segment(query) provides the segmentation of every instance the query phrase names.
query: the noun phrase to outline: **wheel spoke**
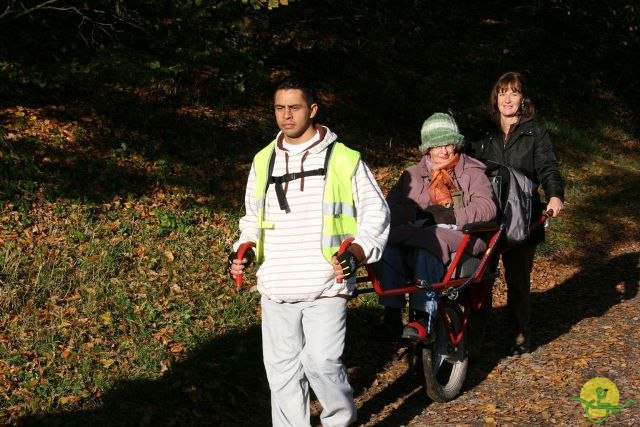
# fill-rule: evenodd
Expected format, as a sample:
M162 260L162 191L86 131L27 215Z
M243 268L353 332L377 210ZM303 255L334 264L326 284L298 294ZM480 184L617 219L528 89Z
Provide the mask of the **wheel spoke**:
M446 355L439 353L435 352L437 353L432 355L433 359L433 370L434 374L437 374L442 366L446 359Z

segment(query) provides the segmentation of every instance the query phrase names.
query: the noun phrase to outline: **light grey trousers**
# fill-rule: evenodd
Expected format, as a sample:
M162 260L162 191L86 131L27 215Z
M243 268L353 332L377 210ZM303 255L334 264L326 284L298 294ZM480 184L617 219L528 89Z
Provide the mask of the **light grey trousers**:
M342 359L345 344L346 324L346 300L340 297L322 298L309 302L285 303L277 303L263 297L261 301L262 311L262 335L264 364L271 392L272 421L274 427L290 426L295 427L310 426L310 401L309 386L311 386L323 409L320 418L323 426L347 426L356 420L356 411L353 394Z

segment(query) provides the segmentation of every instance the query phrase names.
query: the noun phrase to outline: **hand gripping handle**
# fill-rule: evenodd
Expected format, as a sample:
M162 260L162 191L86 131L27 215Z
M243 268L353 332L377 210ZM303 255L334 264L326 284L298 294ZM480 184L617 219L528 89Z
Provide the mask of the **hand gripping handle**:
M547 219L553 216L553 211L554 210L550 209L541 214L541 215L538 219L531 223L529 229L533 230L543 225Z
M245 254L247 250L256 246L254 242L245 242L238 247L236 259L241 260L245 258ZM236 288L238 291L241 287L242 283L242 274L238 274L235 279L236 284Z
M343 241L337 253L337 255L342 255L340 254L344 253L354 240L354 237L349 237ZM336 278L337 283L342 283L343 279L342 278L338 278L337 280Z

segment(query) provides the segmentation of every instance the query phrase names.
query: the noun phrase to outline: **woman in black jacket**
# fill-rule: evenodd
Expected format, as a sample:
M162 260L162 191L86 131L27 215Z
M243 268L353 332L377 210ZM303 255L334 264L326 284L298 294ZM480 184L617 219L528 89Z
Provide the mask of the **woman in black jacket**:
M517 72L508 72L499 77L493 87L489 100L489 109L492 125L481 140L472 144L472 154L487 164L489 173L504 174L505 169L500 170L500 165L516 167L532 180L535 188L542 186L547 201L546 210L552 210L554 218L563 210L564 189L555 154L547 131L543 124L534 118L535 110L532 101L526 94L523 76ZM544 230L541 226L531 234L529 240L512 247L502 254L503 265L508 292L507 303L513 338L511 352L514 356L530 352L531 333L530 328L530 274L532 270L535 250L538 243L544 241ZM532 219L536 219L544 207L536 190L532 206Z

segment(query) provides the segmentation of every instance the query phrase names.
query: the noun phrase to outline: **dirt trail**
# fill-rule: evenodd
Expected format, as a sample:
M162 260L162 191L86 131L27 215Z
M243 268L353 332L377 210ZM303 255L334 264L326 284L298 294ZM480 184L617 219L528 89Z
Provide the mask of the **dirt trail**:
M456 400L444 404L431 402L423 389L419 375L408 367L405 349L400 347L386 348L387 343L372 347L390 352L391 358L382 369L375 365L375 358L358 360L351 364L350 372L359 410L358 426L488 425L591 425L581 404L568 399L579 397L583 384L595 377L606 377L617 386L620 406L631 398L635 401L616 413L609 413L608 425L638 425L640 417L640 297L638 293L640 244L636 243L616 250L585 267L573 266L557 260L537 258L533 274L532 312L535 343L532 353L521 358L507 357L505 353L505 291L503 282L499 279L494 289L494 300L491 322L492 328L487 332L483 357L471 365L462 394Z

